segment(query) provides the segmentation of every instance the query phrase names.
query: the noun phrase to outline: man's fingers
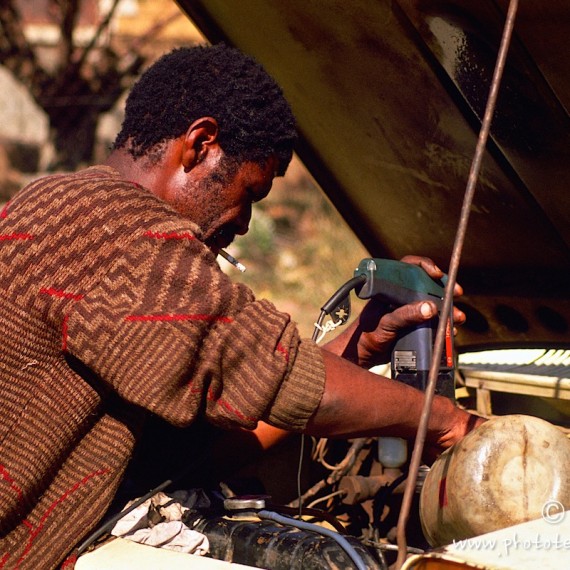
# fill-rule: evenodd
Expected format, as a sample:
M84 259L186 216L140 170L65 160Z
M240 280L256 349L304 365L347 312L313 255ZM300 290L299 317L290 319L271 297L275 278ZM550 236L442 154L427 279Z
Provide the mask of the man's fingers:
M427 257L412 255L403 256L400 261L411 264L420 266L428 275L434 279L441 279L445 274L435 263L434 261ZM463 295L463 288L456 282L454 286L454 296L459 296Z
M380 322L380 327L386 331L394 332L423 323L437 314L437 308L434 302L426 301L421 301L414 303L405 305L397 308L383 317Z
M421 256L411 255L407 255L400 259L403 262L411 264L420 266L429 276L435 279L439 279L443 277L444 273L435 263L434 261L429 258Z
M437 306L432 302L424 301L405 305L396 309L392 312L385 315L380 322L380 328L387 332L394 332L420 324L430 319L438 314ZM459 309L454 306L453 313L454 325L460 326L466 322L466 315Z
M466 317L465 313L458 308L454 306L453 309L453 319L454 325L458 325L459 326L465 323L466 321Z

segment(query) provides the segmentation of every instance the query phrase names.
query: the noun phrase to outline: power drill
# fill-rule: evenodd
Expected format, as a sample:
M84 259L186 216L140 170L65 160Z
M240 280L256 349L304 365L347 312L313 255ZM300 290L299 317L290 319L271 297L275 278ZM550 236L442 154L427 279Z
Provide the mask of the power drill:
M375 297L394 306L400 306L413 302L424 300L434 301L440 311L443 305L444 289L444 282L437 282L431 278L418 266L398 261L374 258L365 258L359 264L354 273L354 278L362 281L362 285L358 284L355 288L356 295L363 300ZM438 317L434 317L431 321L415 327L399 339L396 343L391 356L391 377L424 391L426 390L438 323ZM453 332L451 314L446 329L446 337L438 374L435 392L451 399L455 398Z

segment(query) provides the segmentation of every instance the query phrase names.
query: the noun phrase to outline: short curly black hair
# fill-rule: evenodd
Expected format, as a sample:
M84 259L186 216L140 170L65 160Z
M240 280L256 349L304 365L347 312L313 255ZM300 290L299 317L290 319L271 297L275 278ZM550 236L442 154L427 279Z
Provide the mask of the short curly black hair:
M135 159L160 150L160 144L184 134L191 123L200 117L211 116L218 121L220 145L228 157L261 163L274 153L279 161L278 174L283 175L290 161L296 136L296 127L293 113L280 88L259 63L235 49L222 44L210 46L197 46L176 49L158 59L137 81L127 99L124 122L114 144L113 149L125 148Z

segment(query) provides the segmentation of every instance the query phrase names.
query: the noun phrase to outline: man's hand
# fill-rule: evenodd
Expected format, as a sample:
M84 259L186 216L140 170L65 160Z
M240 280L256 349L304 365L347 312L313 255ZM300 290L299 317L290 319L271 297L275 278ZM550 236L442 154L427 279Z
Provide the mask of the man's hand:
M366 305L358 318L342 333L324 347L327 350L343 357L363 367L367 368L388 362L395 342L403 330L426 322L437 314L437 308L434 302L428 301L422 301L402 306L392 310L385 304L372 298ZM429 258L409 255L402 258L401 261L420 266L432 279L441 279L445 273ZM465 314L458 309L454 307L453 321L456 326L465 323ZM462 288L457 283L454 292L455 297L462 294Z
M484 423L488 419L463 410L455 406L452 413L448 417L447 421L443 420L439 420L444 427L438 431L428 432L424 448L423 458L428 464L432 464L442 452L459 442L464 436Z

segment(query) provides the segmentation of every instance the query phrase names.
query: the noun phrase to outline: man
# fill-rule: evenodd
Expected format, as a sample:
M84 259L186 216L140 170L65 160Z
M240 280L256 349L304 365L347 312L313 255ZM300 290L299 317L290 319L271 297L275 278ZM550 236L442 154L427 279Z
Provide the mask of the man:
M248 230L252 204L268 195L274 176L284 174L291 157L295 135L294 118L277 85L254 61L225 46L174 50L150 68L133 89L126 106L125 121L106 164L69 175L56 175L37 180L21 191L0 214L0 261L2 288L0 323L5 335L0 367L0 568L52 568L61 563L100 520L117 492L144 422L152 415L180 428L202 418L222 428L254 428L261 422L274 428L258 431L263 445L284 430L324 436L391 434L414 437L424 400L421 392L369 373L365 368L383 356L398 329L424 321L436 313L432 303L413 304L385 316L378 314L372 328L359 321L324 349L300 337L291 318L223 274L215 260L219 251ZM435 399L429 427L428 440L442 449L458 441L478 420L442 398ZM441 273L428 259L409 258L437 278Z

